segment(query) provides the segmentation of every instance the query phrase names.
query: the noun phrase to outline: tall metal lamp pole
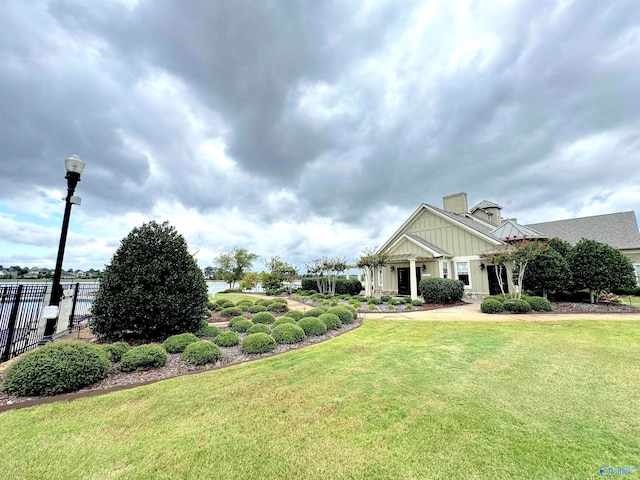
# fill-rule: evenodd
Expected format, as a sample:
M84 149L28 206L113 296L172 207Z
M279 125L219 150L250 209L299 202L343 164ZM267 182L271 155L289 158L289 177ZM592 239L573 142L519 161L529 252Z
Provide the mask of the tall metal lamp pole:
M62 295L62 288L60 283L64 253L72 204L80 205L81 199L74 196L75 189L78 183L81 179L81 175L85 167L85 164L78 155L73 155L65 160L66 175L67 183L67 195L65 201L65 209L60 240L49 306L59 306ZM43 341L45 342L51 339L56 330L59 314L54 318L48 318L45 328Z

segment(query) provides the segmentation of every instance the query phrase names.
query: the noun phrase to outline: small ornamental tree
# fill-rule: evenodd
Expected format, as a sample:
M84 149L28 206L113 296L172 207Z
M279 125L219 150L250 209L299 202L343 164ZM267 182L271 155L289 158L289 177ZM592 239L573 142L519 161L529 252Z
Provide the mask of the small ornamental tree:
M184 238L167 222L160 224L152 221L134 229L124 238L106 269L92 308L91 330L100 340L114 341L125 339L149 341L162 341L170 335L188 332L195 333L208 313L208 295L206 282L202 272L189 252Z
M365 296L368 297L372 296L375 292L374 279L379 269L385 266L388 258L387 254L377 253L375 248L366 248L357 261L357 267L364 269L366 283L365 288Z
M230 289L234 287L235 283L241 281L259 255L249 252L244 248L240 248L236 246L231 252L220 254L214 261L217 268L218 276L228 284Z
M541 290L545 299L548 291L560 291L568 289L571 283L571 271L565 258L548 244L544 244L537 254L528 264L524 277L524 281L528 289L537 290Z
M596 241L582 238L568 253L568 263L572 273L575 290L586 289L590 291L591 304L598 300L601 293L611 291L618 288L633 288L636 283L634 269L629 259L613 247Z

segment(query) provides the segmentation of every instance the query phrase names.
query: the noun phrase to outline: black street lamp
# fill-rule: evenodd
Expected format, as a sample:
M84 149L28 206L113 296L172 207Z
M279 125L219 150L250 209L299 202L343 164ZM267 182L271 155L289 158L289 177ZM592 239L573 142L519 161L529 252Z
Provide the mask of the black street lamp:
M55 318L47 318L47 322L45 328L43 342L50 340L55 332L59 315L59 306L63 293L60 283L64 253L72 204L80 205L81 199L73 195L77 184L81 179L81 175L85 167L85 163L81 160L79 156L75 154L65 160L66 175L67 183L67 195L65 201L65 209L60 240L49 305L57 307Z

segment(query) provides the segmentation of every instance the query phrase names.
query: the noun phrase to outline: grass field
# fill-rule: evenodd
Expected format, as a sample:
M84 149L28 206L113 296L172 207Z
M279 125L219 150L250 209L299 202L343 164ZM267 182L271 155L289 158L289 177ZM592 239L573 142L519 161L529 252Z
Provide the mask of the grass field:
M587 321L494 323L394 321L367 321L361 328L325 343L255 362L102 396L0 413L3 454L0 458L2 479L61 478L103 479L186 478L258 479L273 478L309 479L346 478L380 479L449 478L598 478L600 465L619 467L640 465L640 323L631 321L598 322Z

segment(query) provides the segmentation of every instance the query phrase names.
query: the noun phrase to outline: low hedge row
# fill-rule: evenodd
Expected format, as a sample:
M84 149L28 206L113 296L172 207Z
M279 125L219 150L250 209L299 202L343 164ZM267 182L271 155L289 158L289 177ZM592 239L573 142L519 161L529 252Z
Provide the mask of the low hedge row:
M527 313L531 311L546 312L552 311L552 306L550 302L542 297L531 297L523 295L521 299L517 299L507 296L495 295L497 296L488 296L484 298L480 306L482 312L490 314L501 313L507 311L513 313Z

